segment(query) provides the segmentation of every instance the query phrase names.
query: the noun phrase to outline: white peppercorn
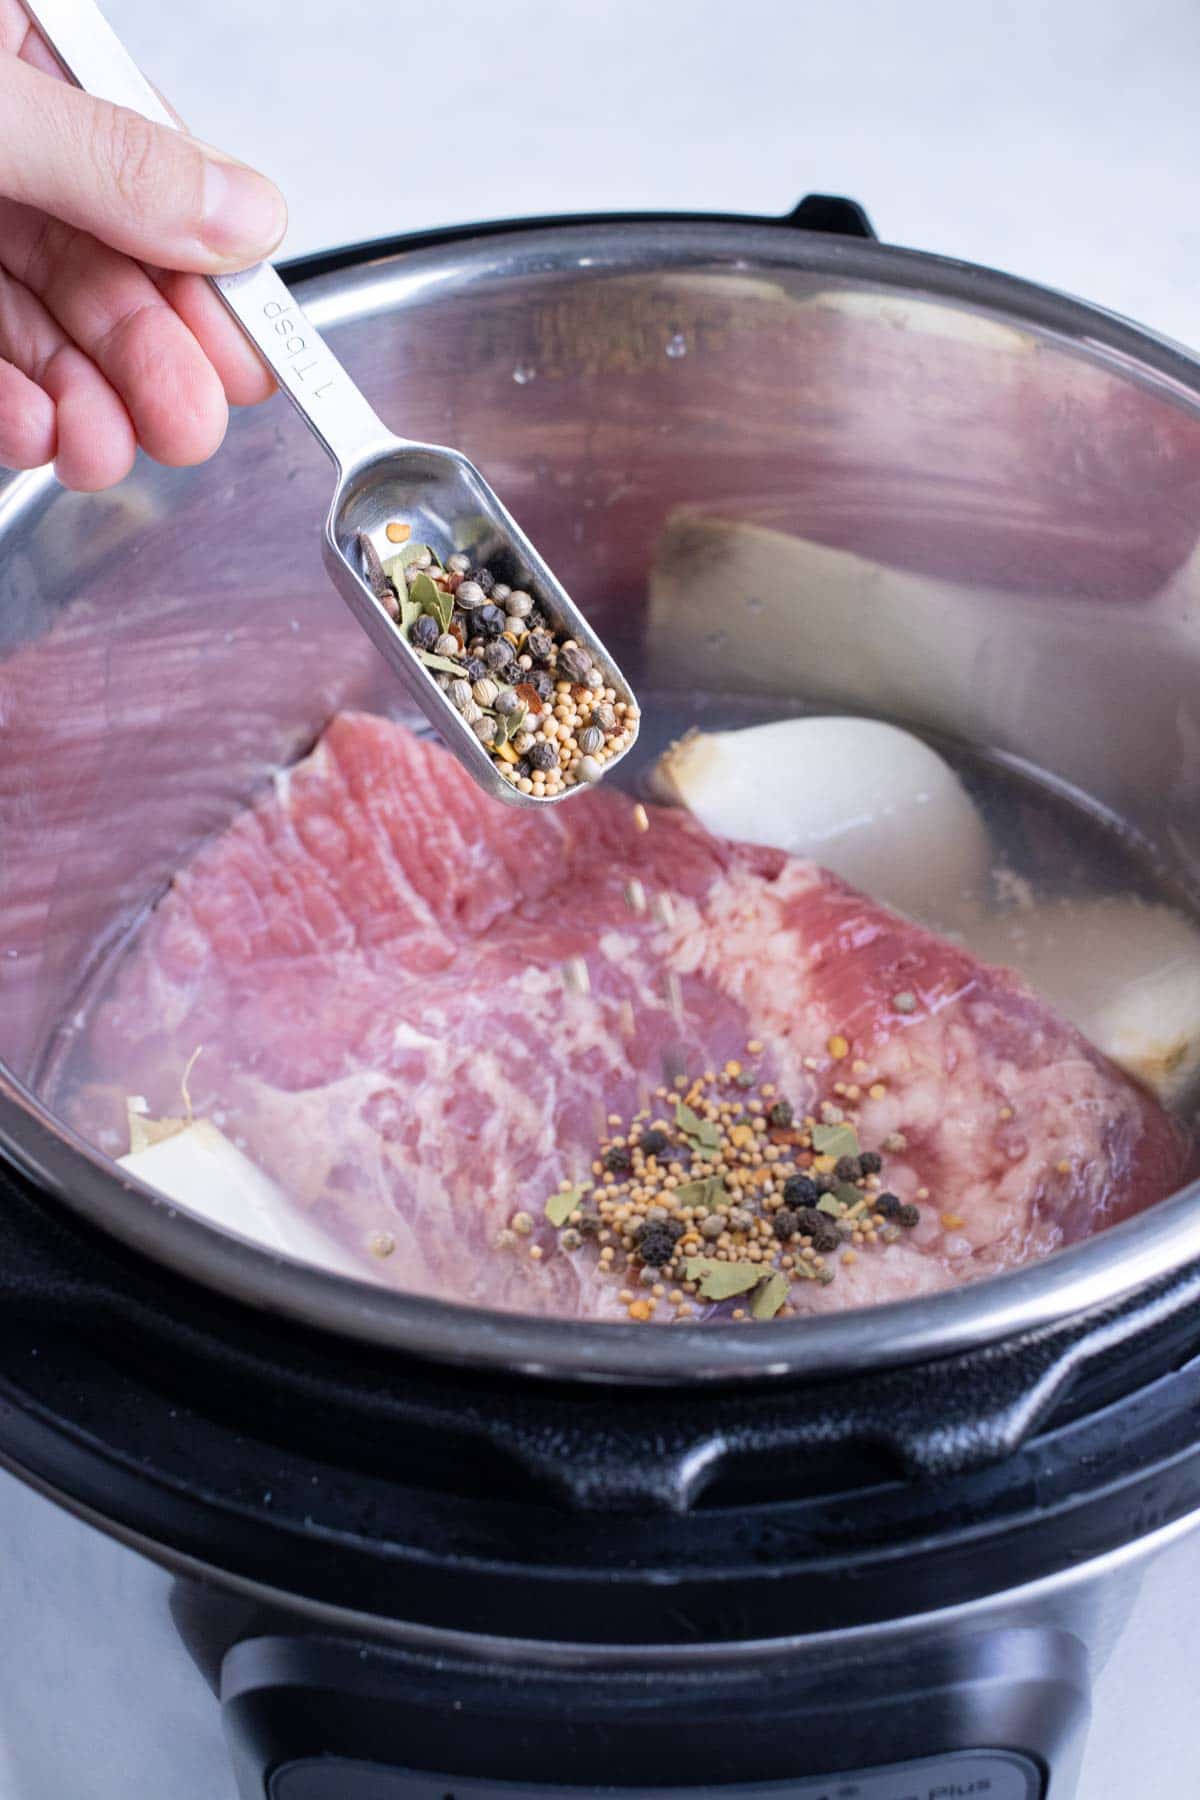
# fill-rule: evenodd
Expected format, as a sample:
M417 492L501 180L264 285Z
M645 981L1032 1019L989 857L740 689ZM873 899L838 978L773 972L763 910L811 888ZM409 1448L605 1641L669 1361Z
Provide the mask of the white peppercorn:
M484 708L492 707L497 701L498 691L496 683L489 678L475 680L472 690L474 698L479 705Z
M495 604L502 605L509 599L512 593L510 586L504 583L495 583L492 588L490 597Z
M459 585L454 596L456 604L466 610L470 610L484 605L487 598L482 587L476 581L464 580Z
M444 656L456 656L459 652L458 639L449 633L444 633L438 639L434 647L437 654Z
M470 683L464 679L456 679L451 681L449 693L452 702L461 712L472 700L472 688Z
M451 572L466 574L471 565L469 557L462 553L455 553L447 558L446 568Z
M507 615L518 620L525 620L534 608L531 596L522 589L506 593L503 597L503 604ZM494 589L492 598L499 604L501 600L498 589Z
M600 781L603 775L603 770L600 764L593 756L584 755L579 762L576 772L580 780L592 783Z
M598 726L590 725L579 734L577 740L580 751L586 755L592 755L604 747L604 733Z
M503 687L494 696L494 707L496 712L502 715L507 715L517 711L523 706L520 698L512 687Z
M476 735L482 742L490 744L494 740L496 732L496 722L491 716L482 712L472 723L472 727Z

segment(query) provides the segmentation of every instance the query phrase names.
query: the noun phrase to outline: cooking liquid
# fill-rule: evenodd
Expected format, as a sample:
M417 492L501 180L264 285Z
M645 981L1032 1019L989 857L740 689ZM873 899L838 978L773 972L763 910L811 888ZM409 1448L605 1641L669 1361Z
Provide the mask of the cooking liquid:
M955 770L983 818L994 848L990 893L969 897L989 922L1015 915L1037 921L1041 902L1135 902L1152 909L1172 908L1178 917L1196 919L1195 904L1144 844L1100 808L1037 772L976 751L936 740L933 745ZM111 1126L93 1133L100 1148L115 1157L129 1150L122 1100L137 1085L119 1069L95 1066L87 1050L91 1015L111 992L123 959L136 947L137 934L90 979L44 1068L42 1086L49 1102L70 1119L81 1099L103 1087L112 1097ZM639 745L622 766L619 785L638 798L645 793L648 774L662 750L687 730L731 730L789 716L788 708L777 701L725 695L642 692L643 723ZM210 1173L203 1210L214 1222L286 1247L287 1219L247 1218L244 1194L222 1215ZM149 1110L181 1113L177 1083L198 1046L182 1040L177 1046L177 1065ZM209 1099L204 1110L235 1145L240 1134L237 1114ZM1189 1093L1177 1110L1191 1118L1195 1097ZM588 1005L587 995L576 993L572 1005ZM798 702L789 715L802 716L808 709ZM603 1122L603 1096L597 1096L597 1116ZM371 1270L370 1257L362 1256L364 1274ZM194 1205L191 1195L175 1197ZM667 1079L680 1071L663 1069ZM310 1254L297 1243L296 1254Z

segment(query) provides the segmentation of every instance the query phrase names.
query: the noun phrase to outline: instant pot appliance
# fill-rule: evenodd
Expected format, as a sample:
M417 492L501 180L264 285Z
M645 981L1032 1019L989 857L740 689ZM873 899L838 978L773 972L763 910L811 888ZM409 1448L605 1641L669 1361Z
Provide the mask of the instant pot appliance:
M343 704L396 706L395 689L318 570L313 532L327 475L300 425L280 401L237 419L218 458L186 474L142 465L115 495L77 497L32 474L0 490L0 1522L2 1800L490 1800L594 1794L804 1800L1171 1800L1200 1790L1200 1189L1039 1265L933 1299L749 1330L591 1326L465 1311L285 1260L159 1199L65 1128L53 1099L87 985L179 865ZM610 218L479 228L354 249L292 270L308 309L392 426L461 445L503 492L645 692L729 689L731 705L800 695L968 741L1088 801L1182 895L1200 883L1200 364L1114 318L981 269L880 246L849 203L810 199L788 220ZM676 560L717 521L814 543L846 579L834 594L791 575L756 598L757 625L720 644L688 632Z

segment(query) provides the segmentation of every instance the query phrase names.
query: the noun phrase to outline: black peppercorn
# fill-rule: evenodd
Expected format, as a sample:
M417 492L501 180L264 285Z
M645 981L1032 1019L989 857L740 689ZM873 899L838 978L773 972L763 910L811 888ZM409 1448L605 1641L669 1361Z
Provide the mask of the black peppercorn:
M784 1099L776 1100L770 1107L767 1115L769 1126L779 1128L789 1128L794 1122L794 1110L790 1102Z
M921 1213L919 1207L911 1203L900 1206L896 1216L896 1222L901 1226L907 1229L915 1227L920 1221Z
M441 633L439 623L432 615L422 614L414 621L410 631L410 641L415 648L431 652Z
M507 667L513 661L514 655L513 647L504 637L498 637L488 643L484 654L487 665L493 671Z
M860 1158L853 1156L847 1155L839 1158L836 1163L834 1172L839 1182L848 1183L854 1183L861 1179L863 1172Z
M637 1254L643 1263L654 1268L661 1268L670 1261L674 1254L677 1240L673 1234L659 1223L648 1223L639 1231L636 1241Z
M827 1172L821 1172L813 1178L819 1196L834 1194L840 1183L835 1173Z
M489 671L487 663L481 657L469 657L464 666L464 676L473 683L488 677Z
M814 1208L803 1208L797 1214L798 1228L802 1234L810 1238L814 1249L820 1254L826 1254L839 1248L843 1239L834 1220L826 1214Z
M787 1242L800 1228L799 1218L795 1212L785 1209L775 1214L773 1225L775 1236L782 1242Z
M543 741L536 741L528 752L528 759L530 766L533 770L546 772L558 766L558 755L552 745Z
M531 632L545 629L547 624L546 615L539 609L535 607L526 615L525 622L526 629Z
M544 670L536 669L528 671L522 671L522 683L532 686L539 700L544 701L550 700L554 693L554 683L548 672Z
M573 682L585 682L591 674L592 660L588 652L577 646L571 646L561 650L559 654L558 665L563 674Z
M607 1150L603 1158L603 1167L610 1172L623 1175L631 1173L633 1165L632 1153L627 1146L619 1145L614 1145Z
M475 615L475 622L480 632L487 638L498 638L506 628L506 618L502 609L492 604L486 604L478 609Z
M490 570L485 566L480 565L470 569L465 579L475 582L482 590L485 595L490 595L495 584L495 578Z
M896 1219L901 1211L901 1203L897 1195L890 1192L884 1192L876 1197L873 1203L874 1209L881 1217L890 1220Z
M814 1206L820 1196L820 1192L815 1182L804 1175L793 1175L784 1185L783 1198L791 1207L806 1206Z
M598 1235L602 1227L600 1217L595 1212L583 1211L577 1228L584 1237L594 1237Z
M529 777L531 773L531 765L528 759L522 757L513 767L513 773L516 780L524 779Z
M860 1153L859 1161L864 1175L878 1174L882 1171L883 1163L882 1157L878 1152L868 1151Z
M531 630L526 640L524 648L535 662L548 663L554 652L554 640L548 632L540 630Z
M665 1133L658 1129L652 1129L642 1134L639 1142L639 1146L645 1156L659 1156L668 1146L669 1141Z

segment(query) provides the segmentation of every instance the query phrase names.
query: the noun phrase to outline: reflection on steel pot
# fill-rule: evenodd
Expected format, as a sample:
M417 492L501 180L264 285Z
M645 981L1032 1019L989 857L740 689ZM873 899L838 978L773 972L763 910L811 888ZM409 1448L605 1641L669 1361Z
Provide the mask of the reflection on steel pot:
M1177 1608L1200 1563L1195 1351L1200 1337L1200 1198L1194 1189L1039 1266L900 1306L744 1331L639 1330L474 1313L295 1263L160 1199L71 1132L45 1098L77 1039L81 997L185 860L347 707L396 710L388 675L313 567L308 522L325 478L318 451L279 404L236 418L221 456L187 474L142 465L116 496L65 495L43 474L11 480L0 499L0 1194L6 1627L0 1681L13 1800L147 1790L191 1800L371 1800L591 1792L899 1796L988 1789L1007 1800L1103 1800L1173 1789L1190 1756L1188 1675L1200 1632ZM956 263L765 223L678 220L552 224L365 252L300 285L307 309L387 417L415 436L461 443L559 569L640 693L722 695L721 730L806 704L882 717L1088 803L1091 819L1183 897L1200 882L1200 512L1200 369L1187 355L1074 302Z

